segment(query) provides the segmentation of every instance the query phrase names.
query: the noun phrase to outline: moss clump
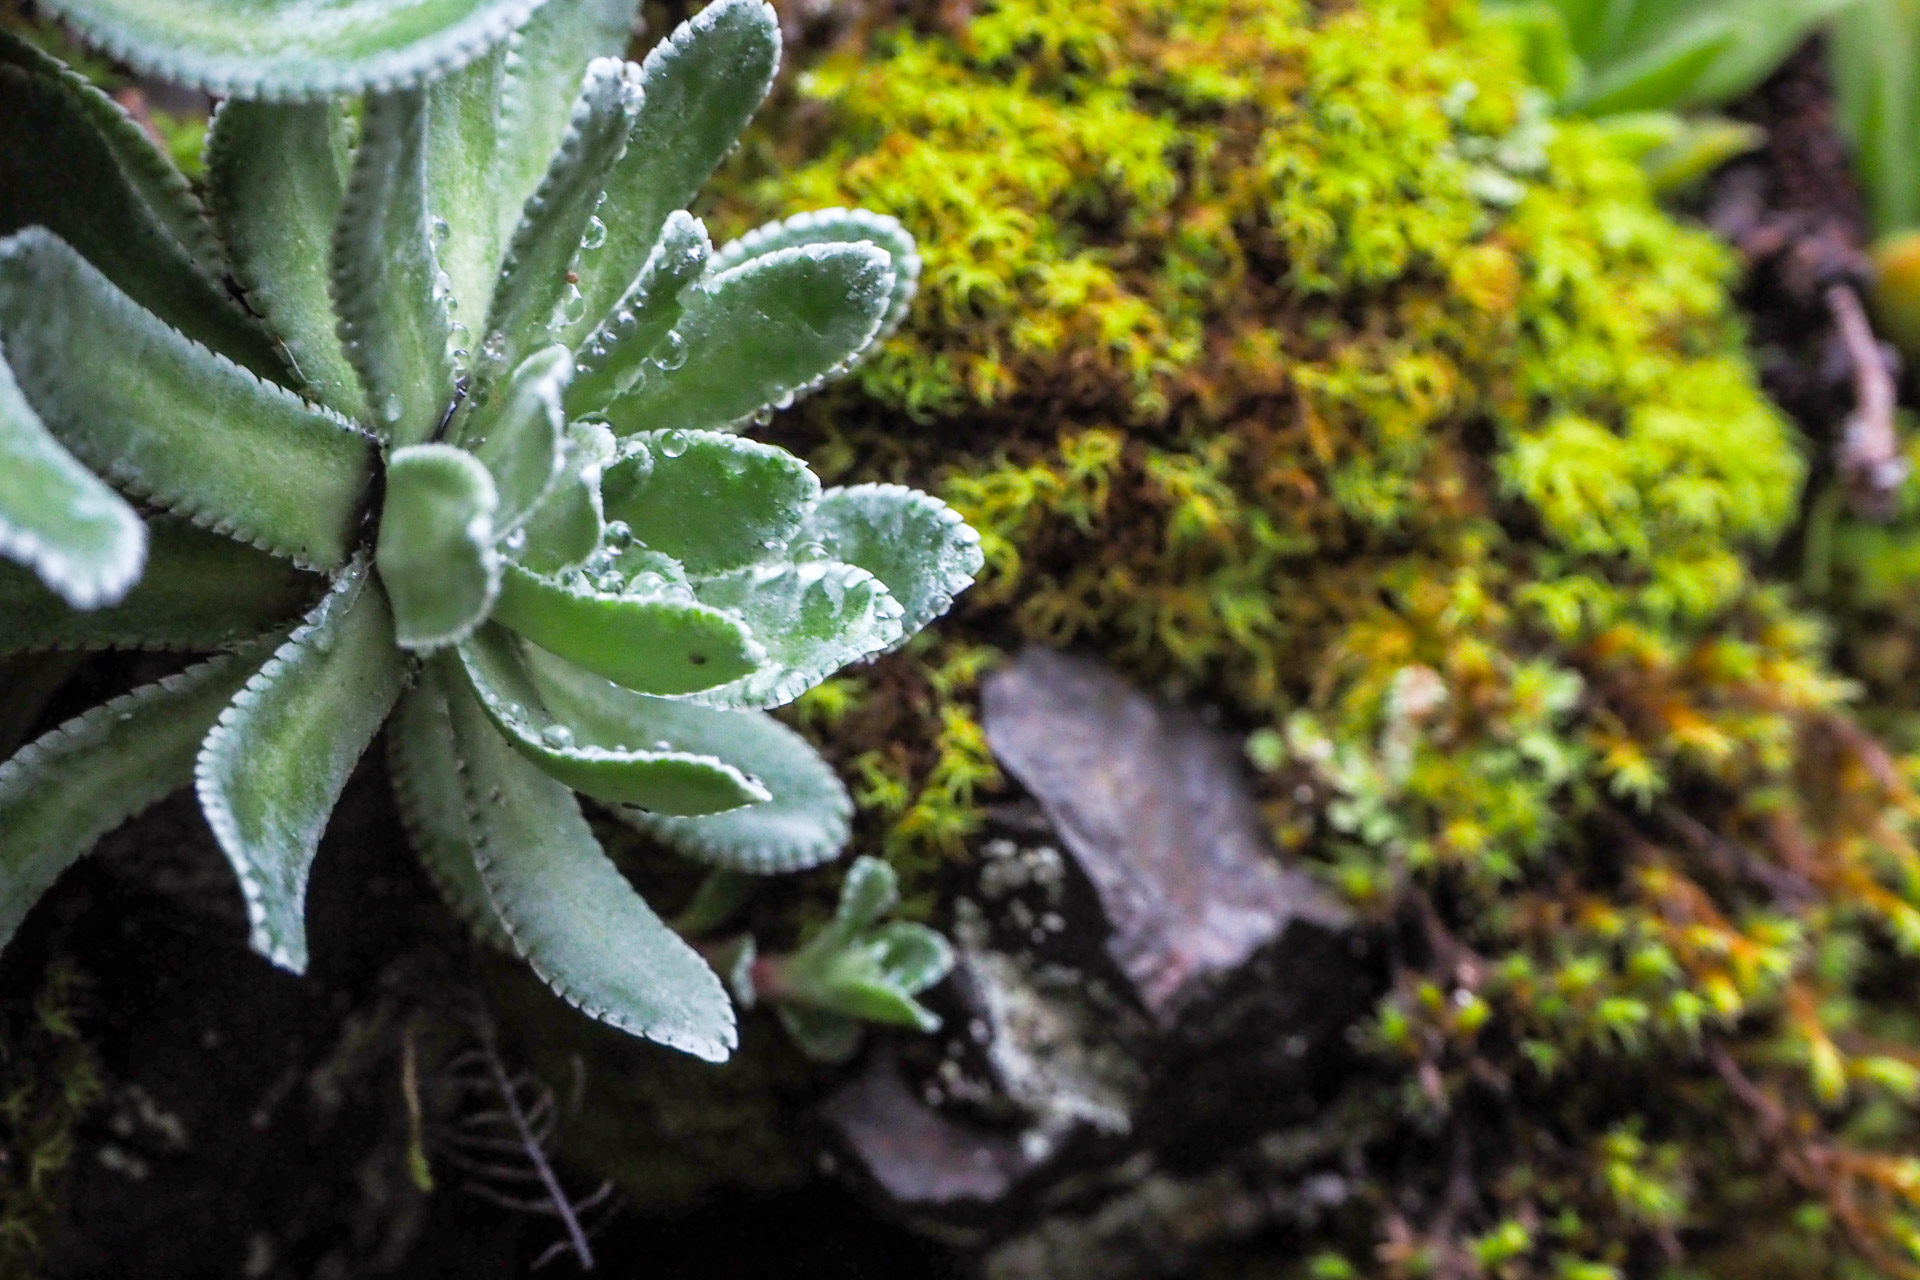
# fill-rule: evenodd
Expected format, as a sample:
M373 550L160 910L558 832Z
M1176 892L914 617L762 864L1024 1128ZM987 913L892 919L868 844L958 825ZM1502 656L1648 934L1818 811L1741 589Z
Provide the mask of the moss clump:
M995 778L979 754L969 684L992 654L1022 640L1098 648L1144 681L1170 682L1226 711L1267 776L1274 831L1403 939L1399 970L1370 1030L1375 1051L1407 1081L1393 1140L1371 1153L1364 1222L1327 1233L1319 1274L1458 1275L1612 1277L1697 1265L1721 1274L1911 1274L1920 1258L1920 1162L1912 1161L1920 1031L1904 1008L1920 974L1920 869L1908 768L1859 726L1820 620L1752 564L1797 516L1804 463L1791 428L1758 392L1726 294L1732 263L1717 242L1666 217L1590 125L1550 122L1500 37L1454 1L1001 0L955 31L882 30L803 71L792 111L737 161L722 225L843 203L895 213L922 239L928 265L912 322L843 394L790 415L782 429L829 474L932 482L984 532L990 573L941 642L817 695L807 707L864 742L868 841L924 881L933 858L959 854Z
M70 963L56 960L49 965L37 996L0 1011L0 1275L36 1275L57 1216L67 1168L74 1154L74 1128L101 1098L104 1086L93 1054L79 1028L89 983Z

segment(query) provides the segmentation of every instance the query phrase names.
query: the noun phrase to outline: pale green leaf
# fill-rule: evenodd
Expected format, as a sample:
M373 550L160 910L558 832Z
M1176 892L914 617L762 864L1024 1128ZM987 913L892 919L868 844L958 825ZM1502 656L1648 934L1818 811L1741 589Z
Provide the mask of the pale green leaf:
M605 462L614 456L615 442L605 425L592 422L575 422L569 426L560 474L521 532L504 543L510 557L531 572L550 575L584 562L600 545L603 533L601 471Z
M606 520L624 522L640 542L679 561L691 575L706 575L744 567L786 547L821 492L818 480L798 458L783 449L723 433L672 430L638 435L624 443L621 458L605 470L601 487Z
M126 492L313 569L337 569L356 541L375 461L375 443L340 419L257 377L169 328L130 300L61 240L32 228L0 243L0 339L20 387L51 432L82 461Z
M615 309L643 269L671 212L685 209L732 146L769 89L781 58L778 18L765 0L717 0L673 31L645 57L640 75L645 102L635 121L626 154L608 181L608 232L607 244L581 267L582 317L566 334L569 344L577 347Z
M452 403L454 386L447 301L450 288L436 261L432 216L426 204L426 104L422 93L411 91L371 97L366 105L359 144L332 243L331 286L342 344L367 393L368 421L396 445L418 444L434 437Z
M0 653L31 651L125 649L211 651L242 643L291 622L312 606L323 580L263 552L173 518L157 518L147 526L148 551L145 569L136 585L117 605L78 612L23 570L0 565Z
M650 429L723 429L744 423L764 408L780 408L841 371L871 343L890 307L895 278L889 254L869 243L803 246L774 252L705 278L684 296L685 313L674 330L685 349L673 368L660 366L610 405L608 415L619 436Z
M202 213L184 178L118 105L76 75L0 31L0 236L35 226L47 228L73 245L126 294L189 336L264 376L277 376L283 368L270 337L237 306L210 272L205 256L214 253Z
M759 227L720 249L714 258L711 270L717 274L781 249L823 244L869 242L887 252L894 272L894 284L888 307L874 340L875 345L895 332L908 315L923 267L915 239L896 218L861 209L836 207L802 213Z
M764 647L766 655L754 671L730 683L702 691L697 700L717 707L764 708L786 704L845 666L890 649L902 639L901 608L877 577L863 569L829 559L763 564L695 583L695 595L702 603L742 619L755 642Z
M684 340L666 341L683 312L680 296L706 270L712 247L705 226L682 210L671 214L637 281L614 310L580 347L577 371L567 390L568 413L575 417L604 410L616 396L632 388L652 368L676 362L684 353Z
M439 219L440 258L464 324L470 328L486 317L507 243L565 134L573 101L591 59L621 55L630 37L636 13L636 0L548 0L508 40L457 73L429 85L429 204Z
M499 592L501 567L493 546L493 516L499 501L492 476L475 456L447 444L424 444L395 450L388 464L376 563L394 614L396 640L402 648L430 651L465 639L485 620Z
M120 601L138 579L146 556L146 530L130 505L77 461L50 433L22 394L0 350L0 557L26 566L74 609L91 610ZM16 628L18 618L1 614L0 642Z
M0 947L9 940L32 905L68 866L89 851L102 836L174 791L189 785L201 740L265 653L225 655L109 702L59 726L0 765Z
M592 245L596 248L607 238L606 224L595 216L609 172L626 148L629 125L640 97L626 64L617 59L598 59L590 66L565 135L539 188L527 201L521 221L514 231L488 314L483 352L499 350L510 366L525 353L546 345L564 331L582 305L578 287L567 280L572 263Z
M520 753L552 777L604 803L633 805L657 812L679 815L712 814L767 800L770 793L731 764L706 753L648 738L583 737L568 719L553 714L524 666L514 638L499 627L488 627L459 649L460 672L496 727Z
M493 911L474 861L460 761L445 693L432 665L422 670L418 685L402 695L387 728L390 770L399 814L425 871L449 909L485 943L511 952L511 943Z
M221 96L275 100L316 98L365 89L384 91L410 86L461 67L504 39L537 7L541 0L51 0L45 6L71 24L89 43L142 71L175 83L199 87Z
M579 811L573 792L526 761L499 735L477 702L463 692L451 696L452 725L464 761L469 820L481 876L493 906L517 950L557 994L593 1017L625 1031L712 1061L725 1060L737 1042L733 1010L721 982L696 952L667 927L607 859Z
M668 597L607 594L584 582L541 577L509 564L494 619L543 648L629 688L659 694L684 694L724 684L753 672L763 654L741 623L715 609L692 601Z
M749 775L771 794L768 800L724 813L693 817L676 817L624 808L616 811L625 821L689 857L714 866L763 876L815 867L837 856L849 837L854 804L834 772L804 738L764 713L712 709L685 700L651 697L626 690L563 661L535 654L528 663L548 711L569 726L581 743L653 742L669 744L675 750L713 755Z
M328 284L333 230L341 208L350 164L350 122L344 102L276 105L229 100L213 116L207 142L207 178L211 204L238 283L280 340L303 386L312 398L351 418L364 413L367 395L342 347Z
M957 595L971 584L984 565L979 536L952 508L925 493L891 484L866 484L827 491L808 516L796 540L815 543L828 557L864 568L879 578L902 607L903 641L946 612Z
M1920 227L1920 19L1911 0L1859 0L1841 13L1832 27L1829 59L1839 123L1853 151L1852 161L1866 189L1877 235L1883 237Z
M405 678L403 660L393 641L393 616L363 557L344 570L333 589L246 685L207 736L195 766L196 789L208 822L240 880L254 949L283 969L304 973L309 958L303 912L309 873L326 823L354 768L394 704Z
M562 397L574 363L566 347L555 345L529 356L485 405L463 410L464 423L457 424L457 443L472 451L493 477L501 502L493 520L495 537L505 536L526 522L557 483L566 457L566 436Z

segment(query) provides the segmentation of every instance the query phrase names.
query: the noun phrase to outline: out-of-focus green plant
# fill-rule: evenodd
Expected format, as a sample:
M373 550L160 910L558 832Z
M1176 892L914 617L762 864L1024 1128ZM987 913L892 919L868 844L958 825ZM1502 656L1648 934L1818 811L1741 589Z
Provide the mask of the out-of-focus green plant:
M1835 25L1830 57L1841 124L1854 149L1856 169L1866 189L1876 234L1874 257L1879 276L1873 298L1877 326L1910 357L1920 357L1920 4L1914 0L1857 0Z
M1531 72L1565 112L1599 120L1622 151L1641 160L1659 190L1682 187L1727 160L1759 145L1758 130L1710 113L1754 88L1811 33L1854 0L1499 0L1492 8L1523 42Z

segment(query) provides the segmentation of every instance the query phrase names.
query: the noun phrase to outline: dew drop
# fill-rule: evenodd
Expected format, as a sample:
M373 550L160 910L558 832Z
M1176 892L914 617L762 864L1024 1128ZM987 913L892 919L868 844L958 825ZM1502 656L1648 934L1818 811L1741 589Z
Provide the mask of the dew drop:
M582 250L591 251L601 248L606 242L608 234L606 225L597 215L589 219L580 243Z
M572 325L584 318L587 303L577 284L569 284L556 309L553 327L558 328Z
M652 750L659 752L671 751L673 747L670 741L662 739L663 740L657 740L653 743Z
M807 541L794 548L791 557L795 563L811 563L829 560L829 553L824 545L817 541Z
M769 405L761 408L752 415L752 425L756 427L765 427L772 422L774 415L774 408Z
M517 554L524 550L527 542L527 534L524 528L515 530L507 535L503 544L508 553Z
M505 354L506 340L504 333L498 330L489 333L483 341L481 350L484 357L491 361L499 361L503 359Z
M685 454L689 446L689 440L685 431L673 429L664 433L658 441L658 451L667 458L678 458Z
M606 542L611 546L617 548L624 548L630 546L634 540L634 536L630 527L625 521L614 520L607 525L605 531Z
M626 594L633 596L649 596L658 594L666 584L666 579L660 574L650 571L644 571L635 575L627 585Z
M674 371L685 365L687 358L687 341L678 331L670 331L665 337L659 350L653 357L654 363L663 370Z
M434 300L445 302L449 300L452 289L451 279L448 272L442 270L436 273L432 286L432 296Z
M435 243L444 245L451 239L452 228L446 219L437 216L432 219L431 226L432 237Z
M560 724L550 724L541 731L541 739L547 746L557 749L565 749L573 746L574 736L570 728Z
M389 393L380 407L380 416L383 422L391 426L396 424L400 421L403 411L401 400L397 394Z

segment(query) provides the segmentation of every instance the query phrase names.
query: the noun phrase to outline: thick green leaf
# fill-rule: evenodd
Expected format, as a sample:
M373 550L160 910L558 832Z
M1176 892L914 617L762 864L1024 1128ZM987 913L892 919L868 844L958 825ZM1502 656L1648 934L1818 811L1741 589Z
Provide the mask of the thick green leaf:
M783 249L812 245L867 242L887 251L896 277L888 308L873 342L877 343L895 332L908 315L923 266L913 237L896 218L863 210L837 207L801 213L757 228L722 248L714 257L713 272L727 271L750 260Z
M818 480L797 457L780 448L721 433L672 430L639 435L624 443L622 457L604 472L602 491L605 516L611 522L623 522L640 542L679 561L691 575L706 575L744 567L782 549L799 528L821 491Z
M418 685L402 695L387 728L390 770L399 813L424 870L451 911L484 942L510 952L513 947L491 906L475 863L460 762L445 692L433 667L422 670Z
M486 618L499 592L501 562L493 547L493 517L499 501L491 474L473 455L447 444L424 444L395 450L389 463L376 561L395 618L395 637L402 648L430 651L466 639Z
M0 31L0 236L34 226L46 227L73 245L124 292L180 330L263 376L278 376L282 366L269 335L236 306L212 273L217 255L202 213L183 176L117 104L75 74Z
M609 172L626 149L630 121L639 105L639 92L626 64L612 58L595 60L588 71L566 133L538 190L528 200L521 220L513 234L488 315L483 351L490 356L496 349L510 366L525 353L550 343L572 323L583 304L579 290L567 277L576 258L597 251L607 238L606 224L596 216Z
M74 609L90 610L119 601L138 579L147 553L145 529L131 506L83 466L49 433L16 383L0 351L0 557L25 565ZM15 620L7 614L8 620L0 638L13 629Z
M1577 100L1579 110L1599 117L1614 112L1650 110L1673 106L1689 97L1692 90L1718 61L1735 48L1739 35L1727 21L1712 21L1678 34L1673 38L1608 67L1598 68Z
M565 337L575 348L614 311L642 270L671 212L686 208L731 147L769 89L781 57L777 16L764 0L718 0L677 28L646 56L640 77L646 100L635 122L625 156L607 183L608 207L619 215L607 218L608 238L603 248L581 267L582 316ZM664 423L656 425L706 426L700 423Z
M763 564L694 584L697 599L730 617L741 617L754 640L765 648L766 657L750 675L700 693L698 701L720 707L761 708L784 705L847 665L887 650L902 638L901 608L878 579L866 570L830 559Z
M248 914L252 947L282 969L304 973L309 956L303 909L310 869L327 821L353 769L392 708L405 680L404 663L393 642L393 616L363 557L349 566L314 611L248 682L206 737L195 766L196 789L210 826L238 876Z
M796 540L815 544L826 557L862 567L879 578L902 607L903 641L943 614L985 565L978 534L952 508L927 494L898 485L868 484L828 490L809 514Z
M171 518L159 518L147 525L147 564L136 586L115 606L77 612L24 570L0 565L0 653L58 650L138 649L210 651L230 647L289 623L307 610L318 595L322 580L246 545Z
M684 352L684 341L669 347L665 342L683 313L680 295L705 272L712 249L705 225L681 210L668 217L660 238L634 286L580 348L578 366L566 393L569 416L601 412L618 395L630 389L653 368L679 360Z
M733 1011L722 984L698 954L659 919L606 857L580 813L572 792L522 758L494 729L481 706L462 691L451 695L452 721L463 760L470 826L482 880L497 914L518 951L555 992L591 1016L625 1031L715 1062L726 1059L737 1042Z
M415 444L433 438L451 404L454 386L447 301L451 286L436 262L433 224L426 197L426 103L422 93L410 91L369 98L365 110L362 133L333 240L331 283L342 343L367 393L368 421L396 445Z
M309 396L350 418L364 413L367 396L342 346L329 289L329 266L333 231L344 196L349 168L351 124L344 102L275 105L229 100L214 115L206 147L210 201L237 280L278 337Z
M548 775L607 804L624 804L673 815L714 814L767 800L770 793L728 762L675 744L663 746L654 738L589 739L579 736L569 720L553 715L523 663L515 639L501 628L489 627L459 648L460 669L468 686L498 728L521 753Z
M473 453L491 474L499 494L499 508L493 519L495 537L504 537L526 522L557 483L567 454L562 396L573 367L573 357L564 346L554 345L527 358L502 388L492 394L484 406L476 406L458 427L458 443Z
M531 572L550 575L583 563L601 544L603 532L601 477L603 464L614 456L616 445L605 424L583 421L570 424L560 474L523 529L509 536L503 545L510 558Z
M548 711L571 728L580 743L656 742L677 750L714 756L747 773L772 795L769 800L728 812L696 817L676 817L624 808L616 811L625 821L689 857L714 866L763 876L815 867L837 856L848 840L854 804L836 774L802 736L763 713L713 709L683 700L651 697L626 690L563 661L534 654L528 663Z
M0 243L0 339L21 389L47 426L78 458L124 491L313 569L342 567L356 539L375 459L375 443L330 413L314 408L179 334L136 305L68 246L44 230L30 229Z
M630 37L636 14L636 0L548 0L507 41L462 70L429 85L429 203L437 215L441 265L449 274L452 297L467 328L480 324L488 312L505 247L566 132L571 106L591 59L621 55Z
M275 100L316 98L365 89L384 91L416 84L460 67L507 37L542 0L52 0L45 6L66 20L91 44L138 69L176 83L200 87L221 96Z
M116 826L192 781L195 756L201 740L265 653L226 655L109 702L49 732L0 766L0 946L10 939L29 909L62 872Z
M889 253L868 243L804 246L776 251L705 279L684 296L685 312L675 331L685 349L672 368L662 365L611 404L607 413L618 435L653 429L723 429L743 423L763 409L780 408L837 373L871 343L891 305L895 280Z
M763 653L741 624L713 607L668 596L631 596L601 593L581 580L567 581L541 577L509 564L494 618L543 648L631 689L660 694L684 694L724 684L754 671Z

